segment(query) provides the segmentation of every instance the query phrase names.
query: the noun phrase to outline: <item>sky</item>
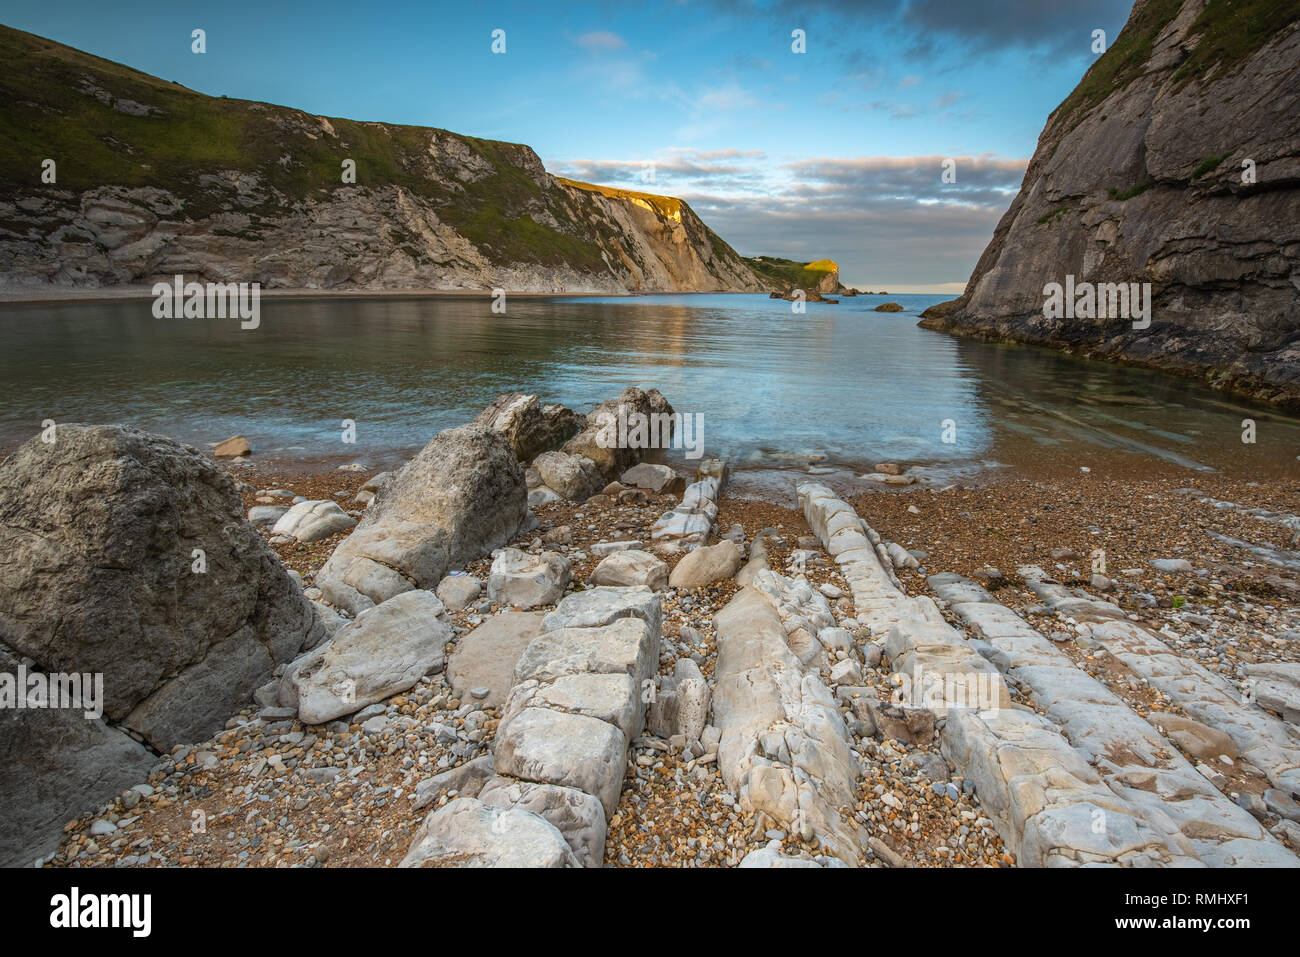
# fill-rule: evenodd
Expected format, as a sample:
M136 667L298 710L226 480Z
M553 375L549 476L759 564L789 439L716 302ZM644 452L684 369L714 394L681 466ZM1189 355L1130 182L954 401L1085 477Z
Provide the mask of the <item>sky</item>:
M1020 183L1044 122L1095 60L1094 30L1111 43L1128 17L1131 0L843 0L821 3L761 0L539 3L411 2L134 2L6 0L0 21L207 93L272 102L327 116L438 127L469 135L529 144L554 175L681 197L740 254L836 260L845 284L894 292L960 292ZM191 52L191 31L206 31L206 54ZM504 31L504 52L493 52L494 31Z

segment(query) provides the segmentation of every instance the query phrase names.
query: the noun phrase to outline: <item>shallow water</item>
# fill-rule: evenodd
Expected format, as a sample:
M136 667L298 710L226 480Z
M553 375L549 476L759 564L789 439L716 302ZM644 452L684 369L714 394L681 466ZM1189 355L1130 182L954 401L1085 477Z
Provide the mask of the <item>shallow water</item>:
M941 296L899 295L842 299L839 305L809 303L801 316L787 302L749 295L689 295L628 298L511 298L505 315L493 314L488 295L460 298L262 299L260 328L241 331L237 320L155 319L148 301L0 306L0 447L7 451L39 431L42 420L128 423L203 447L236 433L247 435L259 457L391 465L416 452L437 430L465 422L503 391L527 391L583 411L629 384L659 388L679 412L703 415L703 451L748 469L862 467L886 459L930 465L946 473L1037 455L1064 457L1086 449L1114 449L1197 468L1254 468L1262 475L1287 474L1300 466L1300 421L1226 398L1186 379L1068 358L1045 350L960 339L916 327L917 314ZM1258 441L1242 445L1242 418L1255 418ZM905 305L902 313L874 313L873 307L889 299ZM356 444L342 443L343 419L356 421Z

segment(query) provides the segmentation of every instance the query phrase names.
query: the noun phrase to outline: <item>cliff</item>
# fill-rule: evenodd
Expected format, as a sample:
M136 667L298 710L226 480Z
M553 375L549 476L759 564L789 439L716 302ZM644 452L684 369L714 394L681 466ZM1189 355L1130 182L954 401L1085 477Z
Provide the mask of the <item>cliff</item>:
M1300 409L1300 69L1300 4L1293 0L1138 0L1123 31L1048 120L1019 191L976 267L964 294L955 304L923 319L922 326L992 338L1035 343L1204 378L1217 388ZM1105 309L1044 310L1048 284L1065 284L1080 283L1150 283L1150 326Z
M493 289L549 292L758 291L761 286L744 261L681 201L556 179L528 146L478 139L438 129L320 117L277 105L208 96L21 31L0 29L0 289L30 286L93 287L150 283L179 273L203 281L258 281L268 288L370 289ZM41 179L46 159L55 161L53 184ZM355 163L355 182L345 182L346 162Z
M783 288L799 288L807 292L828 293L840 292L844 288L840 285L838 264L832 260L826 259L805 263L774 257L761 256L746 259L747 263L757 277L779 290Z

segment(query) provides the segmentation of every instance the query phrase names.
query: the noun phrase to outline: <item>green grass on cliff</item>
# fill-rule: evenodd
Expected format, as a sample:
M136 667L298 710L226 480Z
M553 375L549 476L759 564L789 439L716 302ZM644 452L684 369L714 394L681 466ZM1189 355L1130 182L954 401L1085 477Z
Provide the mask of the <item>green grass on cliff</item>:
M760 279L780 285L788 284L797 288L808 289L816 288L825 276L831 273L838 273L838 265L834 261L826 259L804 263L773 257L759 256L744 260Z
M1189 33L1198 43L1172 77L1179 85L1208 74L1212 68L1228 70L1264 45L1285 24L1300 17L1300 0L1210 0L1195 21ZM1155 40L1182 8L1184 0L1148 0L1135 11L1127 25L1087 72L1079 84L1053 114L1055 121L1073 128L1089 108L1137 78L1146 70Z
M358 187L398 187L432 202L439 216L495 260L568 266L588 271L606 272L599 245L590 238L593 227L570 214L564 204L546 196L524 166L533 157L528 147L410 126L329 118L336 136L330 136L315 117L294 109L245 100L212 97L28 33L0 26L0 188L6 192L56 190L76 193L104 186L160 187L182 199L182 216L200 220L229 206L231 188L203 180L232 172L257 174L264 202L245 211L256 217L275 215L283 199L327 201L341 187L341 162L347 158L356 161ZM474 182L458 184L436 174L429 152L434 135L456 141L491 165L490 174ZM41 184L41 162L48 157L58 164L55 187ZM560 225L558 229L537 221L531 214L546 211ZM133 114L133 103L149 108L143 116ZM244 231L245 238L257 239L256 226Z

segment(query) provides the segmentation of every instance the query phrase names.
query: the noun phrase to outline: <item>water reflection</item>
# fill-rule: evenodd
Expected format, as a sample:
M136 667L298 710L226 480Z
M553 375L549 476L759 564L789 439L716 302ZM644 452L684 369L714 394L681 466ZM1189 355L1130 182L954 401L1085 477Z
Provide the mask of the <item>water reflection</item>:
M1293 468L1300 446L1300 423L1264 410L1247 408L1185 380L1064 357L1042 350L959 339L915 327L917 313L942 296L890 296L907 308L904 313L874 313L882 297L847 298L838 305L808 304L804 315L766 297L725 295L595 299L509 299L506 315L492 314L487 294L474 297L263 300L261 328L244 332L231 320L155 320L147 302L6 307L0 310L0 443L6 451L37 432L42 420L130 423L202 446L235 433L245 433L259 453L389 464L414 453L436 430L465 422L502 391L523 390L584 410L629 384L660 388L680 412L703 413L706 450L750 469L816 463L857 467L887 458L942 465L1023 459L1027 449L1115 448L1195 467L1237 463L1264 469ZM1248 414L1259 421L1260 442L1242 449L1239 422ZM357 445L341 446L341 421L357 421Z

